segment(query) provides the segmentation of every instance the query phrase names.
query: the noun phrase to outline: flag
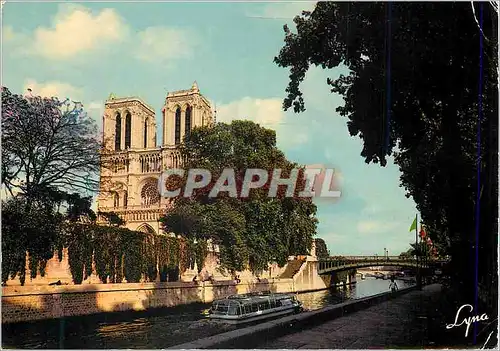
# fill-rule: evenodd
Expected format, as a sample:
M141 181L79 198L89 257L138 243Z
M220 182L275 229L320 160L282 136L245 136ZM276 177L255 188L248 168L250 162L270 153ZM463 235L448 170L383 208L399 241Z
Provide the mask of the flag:
M420 236L423 240L426 236L426 233L423 226L422 227L421 225Z
M409 230L410 232L416 229L417 227L417 219L416 216Z

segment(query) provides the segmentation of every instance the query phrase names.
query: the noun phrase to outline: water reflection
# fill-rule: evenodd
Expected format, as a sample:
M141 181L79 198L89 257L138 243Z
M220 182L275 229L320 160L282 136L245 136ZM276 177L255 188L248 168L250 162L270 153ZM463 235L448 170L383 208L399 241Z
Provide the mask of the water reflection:
M228 331L234 330L235 326L228 325L221 322L209 320L203 316L203 311L210 306L206 304L194 304L163 309L155 312L142 313L108 314L97 316L85 316L48 321L27 323L12 325L2 325L2 348L24 348L31 349L35 348L56 349L60 348L71 349L114 349L165 348ZM359 280L357 284L335 290L325 290L297 295L307 310L317 309L344 301L348 299L355 299L389 291L389 281L371 278L364 280ZM398 281L399 288L409 286L406 282Z
M389 280L378 279L369 277L364 280L358 280L357 284L351 285L344 287L339 287L334 290L325 290L307 293L298 295L298 298L303 304L304 309L309 310L313 310L325 307L326 306L335 304L352 299L357 299L370 296L389 291ZM398 287L403 288L411 286L412 283L400 280L396 280Z

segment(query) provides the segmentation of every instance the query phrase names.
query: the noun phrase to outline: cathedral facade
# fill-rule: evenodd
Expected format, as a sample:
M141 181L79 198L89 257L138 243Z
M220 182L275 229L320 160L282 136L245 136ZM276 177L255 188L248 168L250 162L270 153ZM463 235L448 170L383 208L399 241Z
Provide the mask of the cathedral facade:
M210 126L216 121L211 104L201 93L195 81L190 90L183 90L167 93L162 111L163 126L162 131L163 145L157 145L157 137L156 118L154 109L137 97L118 98L111 96L105 103L105 109L103 117L103 138L105 153L103 157L105 166L101 167L100 192L97 201L98 212L114 212L124 220L128 229L156 233L161 232L159 219L169 207L169 200L160 197L158 189L158 180L165 169L181 167L181 158L177 147L195 126ZM101 215L98 220L105 221Z

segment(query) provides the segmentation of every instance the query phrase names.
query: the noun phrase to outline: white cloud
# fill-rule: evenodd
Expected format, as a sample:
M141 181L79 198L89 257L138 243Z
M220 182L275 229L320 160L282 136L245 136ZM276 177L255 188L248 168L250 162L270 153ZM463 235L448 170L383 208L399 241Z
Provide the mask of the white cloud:
M90 102L86 107L87 110L100 111L104 111L104 102L98 101L92 101L94 102Z
M248 97L226 104L218 105L217 112L217 120L221 122L230 122L233 120L250 120L261 125L266 128L276 129L284 119L285 115L282 109L282 103L281 99L274 98L266 99L256 99Z
M122 40L127 36L128 28L125 22L117 13L114 9L104 9L96 14L92 13L89 9L81 5L69 4L65 4L60 7L60 11L55 15L51 28L39 27L35 29L33 36L33 41L31 49L35 53L50 59L58 59L60 60L72 58L84 52L103 47L111 42L116 42Z
M273 2L265 5L262 12L255 16L276 19L292 19L296 16L301 14L302 11L313 11L316 5L316 2Z
M7 52L11 55L22 55L27 54L28 48L32 47L32 42L30 37L27 33L19 32L15 31L13 27L9 25L3 25L2 28L2 42L4 49L4 56Z
M99 129L99 131L101 131L102 125L102 117L104 113L105 107L104 102L100 101L93 101L87 104L84 104L84 108L88 115L94 119Z
M309 139L309 137L307 133L298 133L294 135L294 139L293 141L296 145L300 145L306 143Z
M149 27L137 34L137 38L135 38L138 44L137 50L134 50L137 58L146 61L164 61L170 59L184 58L191 56L193 52L193 48L198 42L195 35L189 31L184 29L156 26L158 27Z
M336 94L331 94L331 87L327 83L327 78L336 79L339 75L338 71L326 70L316 66L311 66L307 72L304 80L300 88L304 96L305 104L306 109L312 107L324 114L325 115L317 118L325 118L329 119L336 118L342 118L335 111L338 106L344 105L343 98ZM324 123L318 121L315 122Z
M358 232L362 234L375 233L380 233L384 231L388 231L395 228L398 224L393 222L372 221L368 220L369 221L361 221L357 224L357 228Z
M371 204L367 206L360 212L364 215L373 215L381 212L382 210L381 206L375 204Z
M338 234L333 232L329 232L321 235L322 236L318 236L318 238L327 239L329 242L334 243L340 243L345 241L349 238L344 235ZM327 247L332 255L335 255L335 248L331 246L329 247L327 243Z
M227 104L217 104L217 121L229 123L234 120L250 120L260 125L265 128L276 130L278 148L283 149L296 147L305 143L309 140L307 131L298 129L287 125L287 116L282 108L282 100L278 98L257 99L257 98L246 97L239 100L231 102Z
M73 101L78 101L83 103L84 109L88 114L91 117L95 120L100 131L102 124L102 116L104 112L104 102L100 101L92 101L85 104L83 90L69 84L57 81L52 81L40 83L33 79L28 79L24 85L23 91L27 94L27 89L31 89L31 93L36 96L47 97L56 97L60 100L64 100L68 98Z
M82 91L78 88L66 83L55 81L51 81L43 83L40 83L33 79L28 79L24 85L24 92L28 89L32 89L32 94L44 97L56 97L61 100L65 100L67 98L74 100L79 100L82 96Z
M14 31L12 27L6 26L3 30L4 41L12 42L16 46L15 51L25 55L36 55L53 60L68 60L77 58L85 53L99 51L103 54L110 53L116 53L117 48L121 54L130 53L130 47L134 47L133 54L137 59L150 62L164 62L171 59L185 58L191 56L194 48L199 42L195 34L189 30L162 26L148 27L143 30L133 34L129 25L118 13L115 9L106 8L98 12L92 11L87 7L77 4L62 4L53 19L50 27L37 27L31 35L22 34Z
M12 26L3 26L2 29L2 39L4 42L7 41L14 39L15 35Z

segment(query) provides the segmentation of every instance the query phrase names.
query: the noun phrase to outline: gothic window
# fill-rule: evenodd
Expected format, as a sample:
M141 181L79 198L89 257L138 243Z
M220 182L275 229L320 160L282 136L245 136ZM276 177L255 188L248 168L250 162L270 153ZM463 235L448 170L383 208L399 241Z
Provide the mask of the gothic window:
M118 193L115 192L114 195L114 207L117 208L119 207L119 197Z
M125 149L127 149L131 147L131 114L128 112L126 116L125 127Z
M123 201L124 199L123 204L124 202L124 208L127 208L128 200L128 193L126 190L124 193L124 197Z
M180 144L181 126L181 111L180 107L178 107L175 114L175 145L176 145Z
M142 206L147 207L158 204L160 199L160 195L158 189L158 185L157 181L153 180L149 180L143 187L141 191L141 202Z
M121 118L119 113L118 112L116 116L115 133L115 150L117 151L121 150Z
M144 148L147 148L147 142L148 132L147 134L148 123L147 118L144 123Z
M186 139L189 139L191 127L191 118L192 110L191 106L188 106L185 113L185 131Z

